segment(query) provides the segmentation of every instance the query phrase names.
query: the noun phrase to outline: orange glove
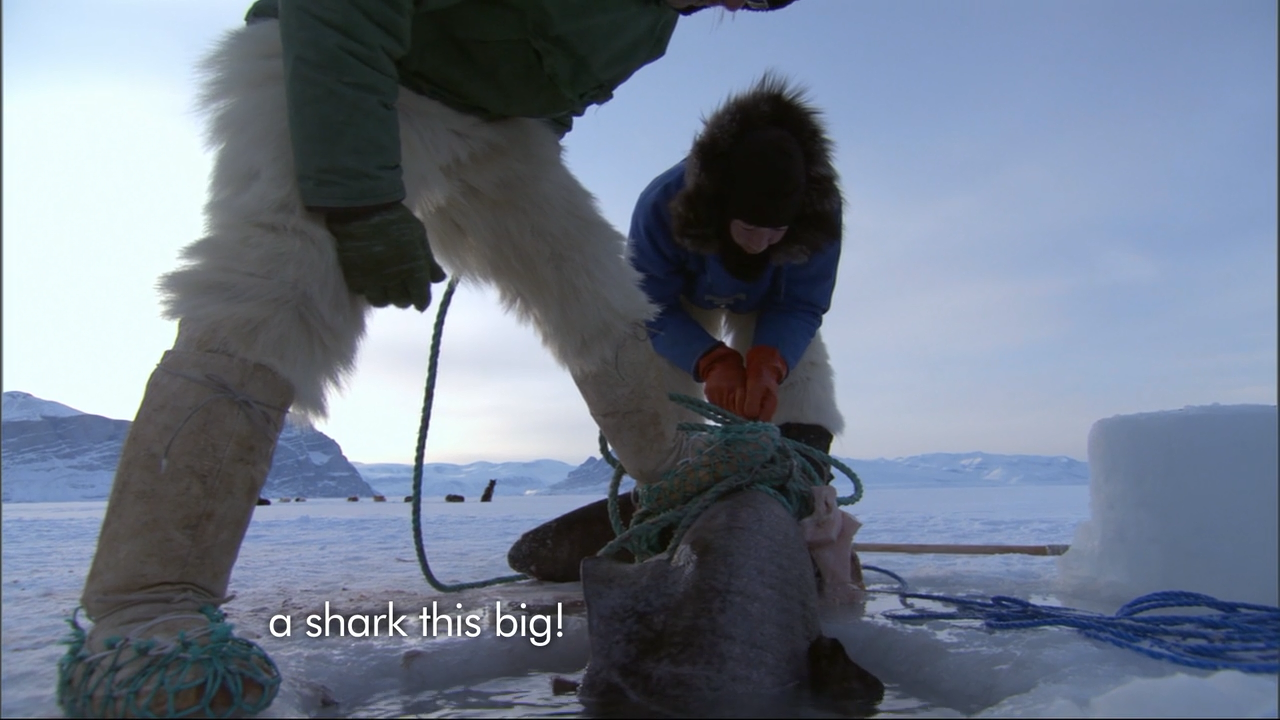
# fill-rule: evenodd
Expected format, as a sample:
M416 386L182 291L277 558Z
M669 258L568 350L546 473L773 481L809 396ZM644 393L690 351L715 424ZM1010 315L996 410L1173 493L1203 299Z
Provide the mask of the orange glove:
M769 422L777 408L777 396L779 383L786 377L788 370L787 365L776 348L769 346L755 346L747 353L745 370L746 384L741 415L746 419Z
M704 383L704 393L709 402L733 413L741 415L741 407L746 391L746 377L741 354L720 342L700 358L697 364L697 373Z

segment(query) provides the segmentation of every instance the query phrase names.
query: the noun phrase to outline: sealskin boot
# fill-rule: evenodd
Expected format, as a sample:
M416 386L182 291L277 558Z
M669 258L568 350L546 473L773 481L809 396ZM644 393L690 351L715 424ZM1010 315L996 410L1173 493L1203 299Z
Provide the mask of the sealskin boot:
M511 568L539 580L554 582L572 582L580 580L580 564L583 559L595 555L616 537L608 515L608 499L604 498L574 510L526 532L509 550L508 561ZM630 493L620 493L618 499L619 516L624 526L629 525L636 506ZM634 558L623 549L616 558L628 563Z
M825 428L816 424L790 422L781 424L779 428L782 437L797 441L829 455L833 434ZM832 478L832 472L829 465L815 461L807 457L805 459L817 472L824 482L830 482Z
M80 601L94 625L79 647L74 643L59 667L58 701L69 716L114 717L134 716L185 717L244 715L265 710L278 690L279 674L270 659L255 645L231 635L216 606L225 602L231 571L270 467L275 446L293 396L293 385L267 366L217 353L168 351L154 372L123 448L95 555Z

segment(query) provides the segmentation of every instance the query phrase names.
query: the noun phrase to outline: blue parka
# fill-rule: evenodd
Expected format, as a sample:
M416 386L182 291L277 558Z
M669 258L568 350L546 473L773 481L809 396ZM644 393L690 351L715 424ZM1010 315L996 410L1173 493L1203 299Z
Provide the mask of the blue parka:
M752 344L776 347L789 368L794 368L814 337L831 305L842 242L835 236L800 263L770 264L756 280L741 280L730 273L718 255L694 252L676 239L672 226L671 202L686 186L686 164L683 160L654 179L641 194L632 217L628 245L630 262L642 275L642 287L649 298L661 311L647 326L656 352L700 381L696 371L697 360L720 341L701 327L680 304L682 297L698 308L725 309L734 313L759 312ZM839 227L840 205L833 208L835 227Z

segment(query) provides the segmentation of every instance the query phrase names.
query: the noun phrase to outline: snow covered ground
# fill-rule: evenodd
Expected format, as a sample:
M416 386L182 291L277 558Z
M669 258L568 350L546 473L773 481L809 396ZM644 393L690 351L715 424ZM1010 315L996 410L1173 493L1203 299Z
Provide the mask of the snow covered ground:
M489 626L477 637L421 638L417 621L403 625L410 638L306 638L303 617L323 613L323 603L342 613L384 614L392 601L396 612L415 615L421 607L447 600L427 587L414 560L408 504L316 500L257 508L231 586L237 596L225 609L243 634L257 639L274 657L286 679L269 717L432 716L561 716L582 710L573 697L552 694L552 676L576 677L587 661L585 623L577 586L502 587L446 598L471 614L492 606L492 600L563 607L563 635L538 648L529 637L498 638ZM865 620L828 616L826 632L843 640L855 660L882 676L891 689L880 714L887 717L1034 716L1276 716L1275 678L1191 671L1082 638L1067 630L1009 631L995 634L960 624L903 625L876 615L899 604L888 594L873 601ZM75 606L103 512L102 502L6 504L3 508L3 716L58 716L52 690L65 617ZM1071 543L1077 525L1089 516L1089 488L1075 487L884 489L871 492L853 510L865 524L859 542ZM593 498L572 496L498 498L492 503L425 503L428 552L437 575L450 583L507 574L505 550L524 530ZM918 592L1004 594L1057 604L1055 559L1029 556L918 556L864 555L864 562L903 574ZM276 613L294 616L293 637L273 638L267 625ZM888 579L869 572L867 579L889 589Z
M1009 595L1040 603L1112 613L1135 593L1192 589L1224 600L1277 604L1277 417L1274 405L1200 408L1111 418L1095 424L1090 437L1090 485L902 488L872 487L852 510L864 524L856 540L864 543L1072 544L1062 557L864 554L863 563L890 569L910 581L913 592L976 596ZM415 561L408 504L314 500L257 507L231 583L237 597L224 608L243 636L255 639L274 657L286 680L267 717L478 716L573 716L582 712L574 696L552 693L553 676L577 677L589 658L579 586L524 583L444 596L428 588ZM1277 676L1192 670L1058 629L987 631L970 621L902 624L883 615L901 607L887 578L867 573L876 591L864 617L829 611L823 630L842 641L853 659L884 680L889 689L879 712L882 717L1277 717ZM103 502L4 504L3 509L3 631L0 716L58 716L53 689L66 618L77 603L104 510ZM505 551L521 533L594 497L536 495L454 504L432 499L424 503L428 552L437 576L448 583L506 575ZM406 637L371 636L307 637L306 617L390 614L392 603ZM432 606L475 621L474 635L424 636L415 615ZM516 615L523 604L528 630L499 637L500 615ZM280 636L287 616L293 633Z

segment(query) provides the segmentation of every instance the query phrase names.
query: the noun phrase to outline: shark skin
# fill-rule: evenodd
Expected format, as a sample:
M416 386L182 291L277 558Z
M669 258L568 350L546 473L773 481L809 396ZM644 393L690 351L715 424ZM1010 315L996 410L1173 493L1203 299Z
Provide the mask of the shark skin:
M577 694L592 715L755 717L796 715L798 703L833 697L872 712L883 695L883 684L849 659L837 641L820 636L818 585L812 560L799 524L779 502L762 492L748 490L730 495L707 510L689 529L676 549L635 565L596 556L582 560L581 571L590 640L590 661Z

